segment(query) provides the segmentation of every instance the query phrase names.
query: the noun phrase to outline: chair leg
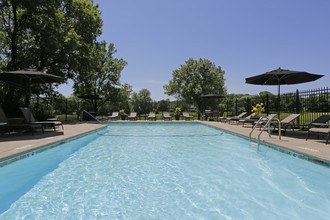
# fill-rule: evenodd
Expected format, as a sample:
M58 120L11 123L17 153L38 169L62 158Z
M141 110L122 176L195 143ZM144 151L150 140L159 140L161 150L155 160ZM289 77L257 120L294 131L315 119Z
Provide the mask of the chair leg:
M31 125L30 130L32 135L34 135L34 129Z
M306 142L310 134L310 131L307 132L306 140Z

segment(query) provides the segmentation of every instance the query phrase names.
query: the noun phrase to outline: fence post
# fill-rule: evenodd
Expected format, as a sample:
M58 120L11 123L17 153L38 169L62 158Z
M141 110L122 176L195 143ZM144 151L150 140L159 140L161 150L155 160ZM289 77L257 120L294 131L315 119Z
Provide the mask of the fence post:
M249 111L250 107L249 109L250 105L249 102L249 98L246 98L246 111L249 112L251 111Z
M268 117L269 114L269 94L266 94L266 113Z
M330 110L329 109L330 106L329 101L329 89L327 86L326 92L327 90L326 95L327 99L326 104L326 111L328 114Z
M299 91L297 88L296 93L296 113L299 114L300 113L300 109L299 96Z

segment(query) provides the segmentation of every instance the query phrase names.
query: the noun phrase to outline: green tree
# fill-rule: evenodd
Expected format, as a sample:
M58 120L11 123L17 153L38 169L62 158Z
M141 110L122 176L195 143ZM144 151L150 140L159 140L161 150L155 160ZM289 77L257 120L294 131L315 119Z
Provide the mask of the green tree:
M119 59L113 56L117 51L112 43L108 46L108 49L106 49L106 42L102 40L102 42L94 44L91 51L90 59L86 65L86 63L82 65L85 68L80 68L79 74L75 78L74 89L76 96L83 95L91 95L95 97L99 97L102 99L99 101L96 99L91 99L91 102L93 102L94 110L95 111L106 102L113 100L116 95L120 92L120 89L115 87L120 85L120 78L121 72L128 63L121 58Z
M163 112L164 111L169 111L170 109L170 100L168 99L164 100L162 100L158 101L158 109L156 110L161 111Z
M130 103L132 92L132 86L126 83L124 84L122 84L120 89L118 93L114 94L111 101L107 103L109 111L111 112L116 111L123 109L126 111L124 112L130 112L133 107L132 106L131 101Z
M1 71L7 71L28 68L34 68L52 74L69 78L73 78L74 74L80 74L79 69L82 62L87 63L91 54L92 46L102 32L102 21L98 5L94 5L92 0L35 0L31 1L21 0L0 0L0 65ZM8 97L15 97L15 102L12 100L3 100L4 106L16 105L19 106L24 93L6 85L2 84L0 87L1 96ZM34 85L33 91L40 95L46 92L44 87L40 85Z
M140 90L139 93L135 93L135 91L132 95L132 103L134 111L135 111L139 114L143 114L148 113L153 110L153 102L151 98L151 94L149 90L144 88L145 89Z
M93 1L87 0L35 0L31 1L21 0L4 0L0 3L1 43L1 56L8 64L5 70L14 70L32 67L41 70L45 70L49 73L62 76L71 77L79 63L78 56L87 50L89 45L93 44L101 33L102 29L102 20L98 9L98 5L93 5Z
M195 60L190 58L178 69L174 70L172 74L173 78L169 82L169 84L164 86L165 93L169 95L173 95L179 99L183 99L186 103L195 105L200 111L202 107L207 102L200 97L203 95L213 93L221 95L226 95L226 89L224 85L224 72L219 65L219 68L213 63L207 59L203 59Z

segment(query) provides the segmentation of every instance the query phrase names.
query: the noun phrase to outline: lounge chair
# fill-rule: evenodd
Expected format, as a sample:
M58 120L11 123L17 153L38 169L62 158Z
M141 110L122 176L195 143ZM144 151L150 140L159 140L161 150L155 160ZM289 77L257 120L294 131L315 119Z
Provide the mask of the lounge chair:
M253 118L257 116L257 113L255 112L246 117L238 120L237 123L237 125L242 124L244 128L245 123L247 123L252 124L258 120L259 119L255 119Z
M218 120L220 116L220 114L219 110L213 110L212 115L213 120L215 118Z
M42 128L51 127L56 131L56 127L57 127L61 126L63 131L64 129L62 122L57 120L50 119L46 121L37 121L34 117L32 113L28 107L20 107L20 108L27 123L31 125L41 125L44 127Z
M190 116L188 112L183 112L183 117L185 120L189 120L192 119L193 121L194 117L192 116Z
M287 127L291 127L295 125L291 123L301 115L299 114L291 114L282 120L281 121L281 130L283 127L284 131L283 134L284 136L287 128ZM274 127L274 131L277 127L278 129L278 122L275 122L273 123Z
M219 113L219 117L217 117L217 121L224 122L228 121L227 120L227 118L225 116L224 111L220 112Z
M163 112L163 120L169 119L167 120L172 120L172 116L168 113L170 112Z
M328 144L330 133L330 128L310 128L308 131L306 138L306 142L307 140L310 135L310 133L314 133L312 132L316 133L321 134L326 134L327 136L326 140L326 144ZM330 124L329 125L330 127Z
M231 121L236 121L237 122L241 119L243 119L241 118L247 114L247 112L242 112L242 113L236 116L227 118L226 121L226 123L227 121L230 125Z
M323 115L318 118L312 121L311 123L307 124L295 124L287 125L293 128L304 127L309 127L307 128L316 127L328 126L327 122L330 121L330 115Z
M107 117L111 120L115 120L119 119L119 112L113 112L111 116L109 116Z
M212 112L211 110L205 110L204 119L206 120L211 117L213 113Z
M25 129L30 130L33 136L35 130L37 129L41 129L44 134L44 132L43 128L41 125L25 124L26 123L22 124L21 123L17 124L13 124L9 123L9 121L4 112L1 106L0 107L0 128L3 129L10 134L11 131L16 130Z
M128 117L129 120L137 120L137 113L135 112L131 112L129 116Z
M156 117L155 112L150 112L148 118L148 120L156 120Z

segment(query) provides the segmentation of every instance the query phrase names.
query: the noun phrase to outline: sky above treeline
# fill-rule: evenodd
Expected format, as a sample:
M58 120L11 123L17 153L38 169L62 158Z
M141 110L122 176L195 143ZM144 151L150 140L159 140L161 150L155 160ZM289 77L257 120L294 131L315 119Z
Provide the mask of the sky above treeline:
M330 16L330 0L278 0L274 1L256 0L166 0L161 1L149 0L95 0L102 12L103 23L103 35L98 39L114 43L118 51L115 57L122 58L128 62L121 76L121 83L127 83L133 86L133 91L137 92L144 88L150 90L152 99L159 100L168 98L175 99L164 94L163 85L167 84L172 77L173 70L177 69L190 58L194 59L207 58L225 71L225 85L229 93L257 94L262 91L269 91L277 95L277 86L270 86L250 85L245 83L245 78L267 72L278 68L303 71L326 75L317 81L295 85L281 85L281 93L293 92L297 89L302 90L330 87L330 30L329 26ZM59 91L66 96L72 94L72 83L61 86Z

